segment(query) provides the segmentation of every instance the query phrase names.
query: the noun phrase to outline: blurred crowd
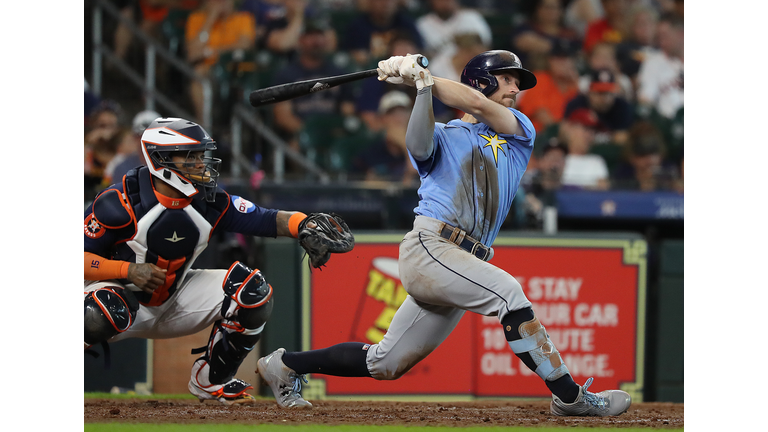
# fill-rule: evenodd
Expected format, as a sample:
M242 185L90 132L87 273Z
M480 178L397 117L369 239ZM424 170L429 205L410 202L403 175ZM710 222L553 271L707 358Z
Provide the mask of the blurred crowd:
M229 104L247 101L247 94L256 88L373 68L379 60L395 55L421 52L429 58L431 73L457 81L465 63L477 54L490 49L507 49L519 55L525 67L537 74L538 86L519 95L517 107L531 119L537 131L536 146L520 192L529 210L541 209L553 191L564 189L683 191L683 0L112 0L123 16L174 51L198 73L215 79L213 136L220 141L228 139ZM419 179L407 159L404 140L405 129L415 94L412 88L369 79L261 108L257 112L291 147L330 172L341 174L342 179L417 185ZM91 93L85 81L85 164L86 194L123 176L125 167L142 163L137 137L158 112L123 112L120 101L102 100ZM105 41L119 58L129 64L142 61L141 49L125 26L118 23ZM203 93L199 82L189 81L175 97L185 103L200 121L203 113ZM446 122L462 115L435 100L436 121ZM248 157L268 161L270 154L255 154ZM301 166L286 165L288 172L301 172Z

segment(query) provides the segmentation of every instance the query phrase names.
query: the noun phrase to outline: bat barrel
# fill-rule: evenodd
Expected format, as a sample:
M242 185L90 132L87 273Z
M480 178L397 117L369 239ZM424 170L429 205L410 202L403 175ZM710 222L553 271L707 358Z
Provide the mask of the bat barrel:
M378 75L376 68L347 74L283 84L256 90L250 93L249 98L250 104L255 107L276 103L317 92L346 83ZM420 66L426 68L428 64L427 58L423 56L419 56L418 62Z
M377 75L376 69L371 69L347 74L283 84L256 90L249 95L249 101L252 106L257 107L264 105L280 102L320 91L346 83Z

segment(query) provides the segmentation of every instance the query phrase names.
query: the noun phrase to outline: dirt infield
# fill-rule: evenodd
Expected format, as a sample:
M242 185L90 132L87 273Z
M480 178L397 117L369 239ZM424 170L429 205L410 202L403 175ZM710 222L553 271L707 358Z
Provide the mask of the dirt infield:
M213 401L202 403L193 399L85 399L84 414L84 423L115 422L133 423L238 424L339 424L441 426L579 426L583 427L600 426L647 428L669 428L680 429L684 427L684 404L662 403L634 403L627 412L617 417L600 418L588 417L558 417L549 413L549 401L498 401L452 402L406 402L314 401L315 408L311 410L282 410L271 400L258 400L248 405L225 406Z

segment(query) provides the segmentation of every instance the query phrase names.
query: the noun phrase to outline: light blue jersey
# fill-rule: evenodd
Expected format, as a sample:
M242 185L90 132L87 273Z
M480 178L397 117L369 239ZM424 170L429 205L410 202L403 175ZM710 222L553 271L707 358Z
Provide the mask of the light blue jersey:
M483 123L473 124L454 119L446 124L436 122L433 136L434 150L430 158L418 162L408 153L412 163L421 176L421 185L418 191L420 202L414 210L416 214L431 217L463 229L471 236L487 246L491 246L508 214L520 182L530 159L535 139L535 130L529 119L516 109L509 108L517 118L527 136L498 134Z

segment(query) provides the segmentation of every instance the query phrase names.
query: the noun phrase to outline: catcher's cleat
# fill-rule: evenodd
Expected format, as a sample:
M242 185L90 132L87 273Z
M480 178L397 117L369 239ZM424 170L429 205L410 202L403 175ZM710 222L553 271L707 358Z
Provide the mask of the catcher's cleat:
M554 395L550 406L552 414L560 416L617 416L627 411L631 403L631 398L629 394L623 391L617 390L607 390L596 394L586 391L594 379L590 377L583 386L580 387L579 395L575 401L569 404L564 402Z
M191 377L188 386L190 393L198 398L202 403L206 400L215 400L227 405L250 403L256 400L254 397L245 391L254 387L243 380L234 378L223 384L210 384L205 377L208 369L206 359L203 357L195 361L193 365Z
M312 404L302 398L299 392L301 389L301 381L307 382L304 375L300 375L285 365L282 361L282 357L285 351L284 347L279 349L268 355L259 359L257 363L257 371L261 376L265 384L269 385L272 390L278 404L282 408L313 408Z
M224 385L212 385L204 389L197 384L194 380L190 380L188 386L190 393L198 398L202 403L206 400L216 400L226 405L250 403L256 400L251 394L245 392L249 389L253 389L253 386L239 379L233 379Z

